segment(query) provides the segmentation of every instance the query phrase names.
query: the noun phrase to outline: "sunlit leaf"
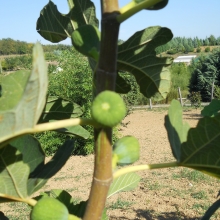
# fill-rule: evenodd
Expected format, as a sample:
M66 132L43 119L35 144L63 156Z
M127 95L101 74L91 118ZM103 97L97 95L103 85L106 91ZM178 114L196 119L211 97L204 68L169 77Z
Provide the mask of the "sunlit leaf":
M0 111L5 111L9 109L11 109L17 105L23 94L25 86L29 77L31 72L26 70L20 70L13 73L11 73L3 77L2 78L2 96L0 99Z
M44 108L46 100L47 86L48 82L47 75L47 67L46 63L44 59L43 49L38 42L33 49L33 68L31 73L27 81L23 94L20 99L17 105L13 108L9 110L5 111L0 111L0 142L4 141L22 133L35 126L40 117L41 113ZM7 94L6 94L9 101L11 97ZM16 90L16 86L12 89Z
M192 168L196 169L213 176L220 178L220 120L220 115L213 117L205 117L199 120L198 124L197 124L196 128L191 128L188 133L187 141L182 144L181 149L181 154L180 165L183 166Z
M26 135L18 138L11 142L10 141L10 145L14 147L21 152L21 153L23 157L22 158L23 162L29 165L30 171L30 175L32 175L32 172L36 172L37 170L41 169L44 164L45 156L45 154L38 140L32 136L30 135Z
M95 14L95 8L93 3L89 0L73 0L74 5L72 5L69 14L63 14L59 12L56 5L51 1L43 8L37 21L37 26L36 28L38 32L42 37L51 42L59 42L66 39L66 38L71 36L72 32L82 25L90 24L98 27L98 21Z
M178 161L180 160L181 144L187 140L187 135L190 128L190 127L187 123L183 123L182 116L182 108L178 100L173 100L169 108L168 114L169 115L165 116L165 126L167 130L169 140L172 150L174 156L177 160Z
M111 185L111 186L108 193L108 198L113 195L121 191L128 191L134 189L138 184L140 180L140 176L139 176L135 173L130 173L123 175L115 179Z
M172 63L172 58L164 57L157 57L156 55L155 48L163 44L165 44L172 39L172 33L169 29L157 26L153 27L150 27L144 30L137 32L132 36L125 42L119 46L118 51L118 70L123 70L127 71L131 73L135 76L137 82L140 88L141 93L148 98L151 98L157 94L158 99L164 99L167 95L169 91L171 83L170 75L170 71L167 67Z
M10 196L18 197L19 198L23 198L27 197L27 182L30 171L28 164L24 163L22 159L22 155L20 151L19 151L15 148L9 145L7 147L0 149L0 180L1 178L0 185L0 197L4 197L8 198Z
M101 35L100 32L97 27L96 27L92 25L84 25L82 26L81 26L73 32L71 37L73 46L75 47L75 49L86 56L88 56L98 61L99 56L100 42Z
M201 112L201 113L203 116L207 116L212 117L217 115L218 113L219 115L220 107L220 100L216 99L213 99L209 105L204 107L204 108Z

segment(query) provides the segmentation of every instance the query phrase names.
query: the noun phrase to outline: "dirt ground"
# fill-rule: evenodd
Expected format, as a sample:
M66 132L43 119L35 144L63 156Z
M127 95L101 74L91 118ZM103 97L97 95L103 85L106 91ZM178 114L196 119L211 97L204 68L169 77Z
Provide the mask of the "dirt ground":
M171 168L151 171L143 171L138 173L141 177L141 181L135 190L128 192L122 192L111 197L107 200L108 213L110 220L119 219L126 220L141 219L154 220L152 219L169 220L176 220L181 219L194 220L199 219L209 205L216 200L219 188L219 181L207 176L204 176L197 172L184 168ZM168 162L175 160L172 155L164 125L164 117L167 113L167 110L145 110L134 111L125 118L119 130L120 136L128 135L132 135L139 139L141 147L141 159L135 164L148 164ZM76 201L85 200L88 198L93 169L93 155L85 157L81 156L75 156L70 159L62 170L48 182L44 189L59 188L66 189L74 197ZM184 119L189 123L191 127L195 127L200 117L200 110L184 111ZM220 219L219 213L212 219Z
M178 220L182 219L189 220L193 220L200 219L202 215L211 203L215 202L219 187L219 181L213 178L201 174L186 168L171 168L151 171L142 171L137 173L141 176L141 180L137 188L132 191L119 193L109 198L107 202L108 215L110 220L122 219L123 220L132 220L137 219L146 220ZM132 135L138 138L141 146L141 159L135 164L151 164L156 163L171 162L175 160L172 155L169 145L166 131L164 125L164 117L167 113L167 110L161 110L142 110L134 111L125 118L119 130L120 136L128 135ZM71 194L76 202L87 199L88 197L93 170L93 155L88 156L75 156L71 157L62 170L49 181L41 191L45 191L51 189L65 189ZM184 118L193 128L197 124L200 114L199 110L189 110L184 112ZM219 212L211 219L220 219L220 212Z

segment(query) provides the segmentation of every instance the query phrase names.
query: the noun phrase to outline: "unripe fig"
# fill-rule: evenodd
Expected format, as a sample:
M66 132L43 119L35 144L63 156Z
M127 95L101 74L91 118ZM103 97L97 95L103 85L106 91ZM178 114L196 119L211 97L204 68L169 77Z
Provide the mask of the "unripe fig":
M113 153L114 153L113 156L114 159L117 159L117 164L120 165L124 165L131 164L133 163L139 159L140 151L140 146L138 141L135 137L131 136L126 136L124 137L123 137L116 142L113 147L114 148Z
M100 124L105 127L113 127L120 123L123 118L125 117L126 111L126 107L124 102L120 95L115 92L106 90L97 95L93 101L91 109L91 114L93 119Z
M68 210L65 205L58 200L53 198L47 197L45 198L40 199L34 207L31 213L31 220L68 220L69 216Z

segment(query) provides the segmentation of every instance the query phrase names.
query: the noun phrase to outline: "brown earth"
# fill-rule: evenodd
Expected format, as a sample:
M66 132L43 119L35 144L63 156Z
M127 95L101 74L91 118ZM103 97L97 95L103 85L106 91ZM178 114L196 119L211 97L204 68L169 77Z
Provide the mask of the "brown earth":
M178 220L182 219L189 220L194 220L199 219L211 203L215 202L219 187L219 181L213 178L201 174L186 168L166 168L166 169L147 171L142 171L138 173L141 177L141 181L136 189L132 191L119 193L109 198L107 203L109 219L114 220L118 219L127 220L141 219L142 220ZM125 118L119 130L120 136L129 135L133 135L139 139L141 147L141 159L135 164L151 164L156 163L171 162L175 160L172 155L169 145L166 131L164 125L164 117L168 110L142 110L134 111ZM52 178L41 191L45 191L51 189L63 189L68 191L73 197L76 202L87 199L89 194L90 184L92 179L93 167L93 155L88 156L72 156L59 173ZM200 116L200 110L184 111L184 118L193 128L197 123ZM220 219L220 212L219 212L211 219Z

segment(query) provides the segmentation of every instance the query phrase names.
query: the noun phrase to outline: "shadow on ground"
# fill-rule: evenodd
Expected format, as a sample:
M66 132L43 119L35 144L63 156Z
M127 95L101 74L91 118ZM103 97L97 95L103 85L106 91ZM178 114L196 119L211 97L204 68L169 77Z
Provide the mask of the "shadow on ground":
M202 116L202 115L198 113L199 114L193 113L184 113L184 117L185 115L184 119L193 120L198 120L203 117Z
M141 210L136 210L137 214L135 219L131 218L122 216L119 217L119 216L116 217L112 215L110 216L110 220L119 220L117 219L124 220L134 220L143 219L143 218L147 220L199 220L202 218L200 217L189 217L184 214L185 213L177 212L164 212L159 214L152 210L145 210L147 211Z
M164 212L159 214L159 215L154 212L156 211L150 210L145 210L147 211L141 210L137 210L137 217L143 217L147 220L157 219L158 220L189 220L198 220L202 217L191 217L185 216L185 214L181 212Z

